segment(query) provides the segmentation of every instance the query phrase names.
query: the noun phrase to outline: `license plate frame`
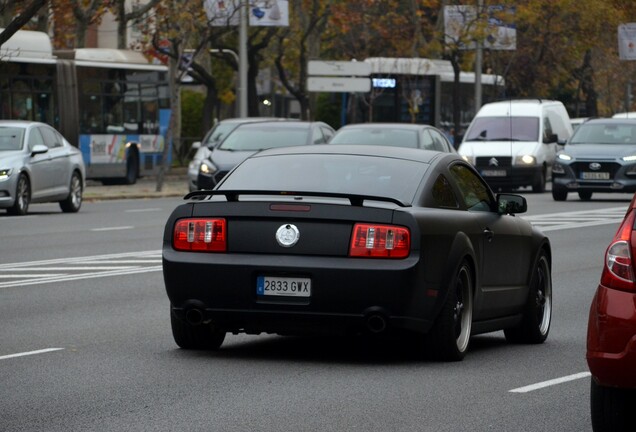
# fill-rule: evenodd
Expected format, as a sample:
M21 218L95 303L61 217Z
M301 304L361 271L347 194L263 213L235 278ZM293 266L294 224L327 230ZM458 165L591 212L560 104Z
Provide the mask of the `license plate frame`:
M506 177L507 175L507 171L502 169L485 169L481 171L481 175L484 177Z
M260 297L286 297L307 299L311 297L312 289L311 278L303 277L274 276L264 275L257 276L256 287L256 294Z
M581 179L584 180L610 180L610 173L608 172L590 172L585 171L581 172Z

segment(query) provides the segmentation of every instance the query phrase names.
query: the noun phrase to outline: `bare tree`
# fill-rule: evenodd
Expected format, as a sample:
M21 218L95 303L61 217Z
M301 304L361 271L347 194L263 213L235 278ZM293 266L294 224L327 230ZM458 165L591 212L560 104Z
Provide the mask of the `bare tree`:
M35 16L38 12L49 0L32 0L23 11L14 18L0 34L0 47L5 42L27 23L28 23L31 18ZM4 11L4 8L8 7L10 2L2 2L0 5Z
M294 12L294 20L290 20L290 27L279 33L278 52L275 62L281 82L284 86L298 101L300 105L302 119L307 120L311 118L309 93L306 88L307 76L307 65L312 52L316 52L316 47L312 47L310 42L315 34L321 34L326 27L328 18L330 14L330 7L319 0L312 0L309 9L304 8L305 4L300 0L289 1L290 13ZM295 68L289 67L293 61ZM289 58L292 51L294 59Z
M90 25L99 21L103 13L104 0L90 0L87 5L85 1L77 0L70 0L72 8L73 14L76 20L75 47L85 47L87 29ZM102 9L101 13L99 13L101 7Z
M149 11L157 6L162 0L151 0L147 3L136 8L128 12L126 10L126 0L110 0L112 10L116 18L118 24L117 33L117 44L119 49L124 49L128 48L127 33L127 27L129 22L142 19Z

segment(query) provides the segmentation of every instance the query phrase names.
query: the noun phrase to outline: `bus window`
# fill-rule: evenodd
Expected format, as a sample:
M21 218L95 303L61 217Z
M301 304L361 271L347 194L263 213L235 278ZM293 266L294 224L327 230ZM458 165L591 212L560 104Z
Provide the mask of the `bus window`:
M140 111L139 107L140 97L140 93L138 84L127 83L124 98L124 127L126 132L140 133L140 129L139 125L140 121Z

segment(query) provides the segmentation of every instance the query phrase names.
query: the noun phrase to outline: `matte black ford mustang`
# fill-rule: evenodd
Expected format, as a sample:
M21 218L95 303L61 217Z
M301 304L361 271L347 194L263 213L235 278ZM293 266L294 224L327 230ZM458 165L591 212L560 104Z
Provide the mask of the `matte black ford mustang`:
M508 341L541 344L548 336L552 312L551 250L548 238L516 214L527 210L526 200L519 195L501 194L495 196L477 172L456 154L405 148L319 145L266 150L245 160L213 190L193 192L186 196L187 202L177 207L167 221L163 242L163 273L170 304L173 336L179 347L193 349L219 349L227 332L295 334L325 332L406 334L425 352L446 360L463 359L472 334L503 330Z

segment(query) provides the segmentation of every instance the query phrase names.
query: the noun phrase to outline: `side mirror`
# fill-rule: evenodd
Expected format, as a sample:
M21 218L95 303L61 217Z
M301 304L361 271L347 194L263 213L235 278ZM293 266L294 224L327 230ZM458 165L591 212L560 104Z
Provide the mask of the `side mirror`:
M201 146L201 141L197 141L192 143L191 148L192 150L196 150L200 148Z
M544 138L543 143L548 144L554 143L558 142L558 135L556 134L552 134Z
M513 194L497 194L497 208L499 214L512 214L525 213L527 210L527 202L525 197L519 195Z
M48 150L49 150L47 146L41 144L38 144L34 145L31 151L31 156L34 156L38 154L42 154L48 152Z

